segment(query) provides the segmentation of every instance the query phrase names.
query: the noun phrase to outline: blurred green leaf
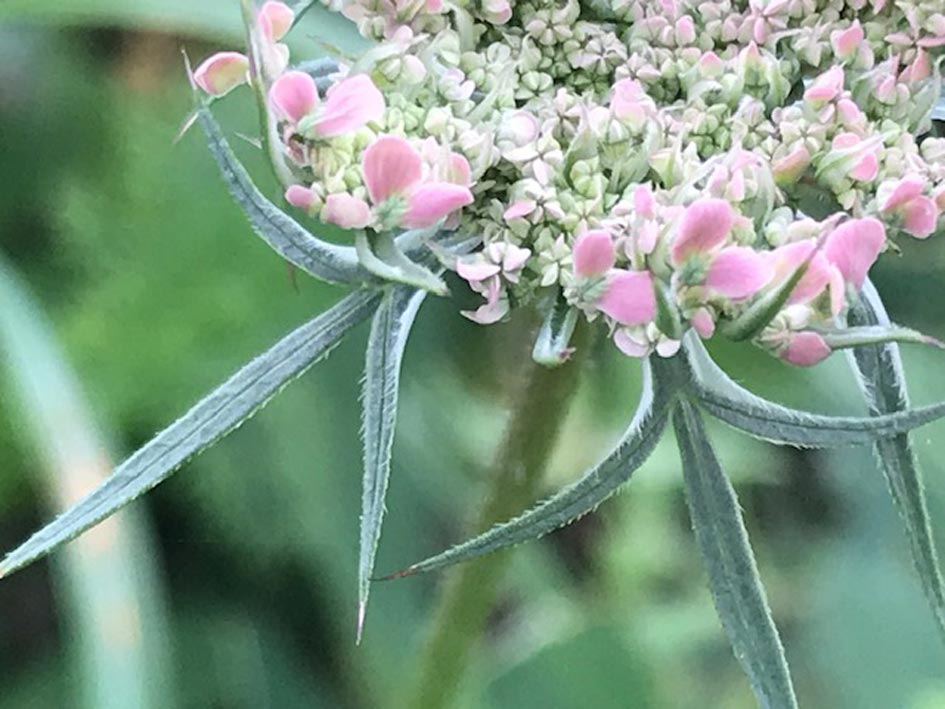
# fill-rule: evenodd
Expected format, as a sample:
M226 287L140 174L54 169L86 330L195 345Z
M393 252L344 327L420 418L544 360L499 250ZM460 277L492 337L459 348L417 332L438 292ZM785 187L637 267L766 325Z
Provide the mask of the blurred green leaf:
M64 602L67 621L73 623L79 643L73 657L80 667L84 707L161 707L172 703L166 642L167 620L164 614L150 533L140 513L127 512L71 548L56 566L58 584ZM64 358L49 323L13 270L0 259L0 350L18 394L30 438L44 465L48 495L56 507L67 506L106 477L110 466L105 445L93 424L78 382Z
M8 555L0 565L0 575L7 575L42 557L110 515L168 477L190 458L207 448L252 416L286 385L330 352L349 330L364 320L376 307L377 293L360 289L332 308L291 333L243 368L114 470L111 476L64 514L49 524Z
M240 10L235 0L112 0L4 0L0 5L0 22L36 22L61 25L109 25L138 29L145 29L205 37L226 42L241 41L244 33ZM371 44L359 35L355 24L337 12L333 12L318 3L312 3L297 25L297 36L313 39L323 45L330 44L346 52L357 53Z
M941 575L919 468L906 433L893 438L876 442L874 452L883 471L892 497L904 524L915 567L940 629L945 634L945 589ZM853 352L852 362L871 413L876 416L908 409L908 395L902 363L898 348L894 343L858 347ZM868 280L864 285L859 302L851 309L850 320L853 325L887 327L890 322L879 294Z
M796 709L797 704L783 648L771 615L749 543L735 492L720 465L709 441L700 415L689 401L680 401L672 416L682 460L686 497L695 534L709 578L709 583L719 615L737 658L748 675L760 705L768 709Z
M416 315L427 293L404 287L389 287L374 316L367 347L363 396L363 421L364 465L359 570L359 608L357 633L360 640L385 509L385 504L390 474L392 448L397 419L400 372L407 340Z

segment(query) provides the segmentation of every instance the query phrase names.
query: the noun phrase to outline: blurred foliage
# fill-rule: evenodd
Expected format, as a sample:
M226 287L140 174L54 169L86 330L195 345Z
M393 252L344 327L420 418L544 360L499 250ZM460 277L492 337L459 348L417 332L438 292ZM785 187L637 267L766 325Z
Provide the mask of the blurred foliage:
M129 10L120 19L76 10L88 4L4 1L0 10L0 122L0 249L26 278L52 320L100 422L111 431L119 451L131 451L251 356L337 298L340 292L293 275L253 236L228 198L198 133L171 144L189 104L178 50L183 43L196 59L212 48L170 32L229 38L213 14L228 3L111 3ZM435 597L436 577L378 585L363 645L354 646L357 531L360 489L357 396L365 332L361 332L229 439L141 501L155 521L169 615L175 705L186 707L386 707L404 689ZM591 516L543 541L518 549L488 636L469 670L461 707L753 707L753 700L716 620L682 502L678 459L669 439L619 496ZM867 709L945 707L945 654L915 580L899 525L867 450L845 450L827 455L772 449L717 426L712 428L723 462L735 480L804 706ZM455 542L483 492L482 472L499 437L513 361L528 354L533 323L520 320L485 330L460 318L456 302L430 301L424 308L408 346L388 519L377 562L381 571L397 569ZM61 649L70 644L71 610L52 594L45 563L0 582L0 707L77 706L69 664ZM556 487L604 455L630 417L639 385L638 366L597 343L578 397L568 416L546 485ZM811 371L795 371L748 348L719 344L713 351L742 383L767 396L823 412L864 411L840 355ZM41 460L30 449L6 379L0 379L0 543L8 550L50 514L42 492ZM895 319L944 336L941 300L945 243L908 243L904 258L884 261L875 279ZM915 434L939 538L945 527L945 424L935 424ZM906 350L906 361L917 404L945 398L941 353ZM254 132L251 101L221 102L219 116L231 134ZM268 175L252 146L237 146L256 175ZM191 20L152 24L158 5ZM9 23L30 13L37 26Z

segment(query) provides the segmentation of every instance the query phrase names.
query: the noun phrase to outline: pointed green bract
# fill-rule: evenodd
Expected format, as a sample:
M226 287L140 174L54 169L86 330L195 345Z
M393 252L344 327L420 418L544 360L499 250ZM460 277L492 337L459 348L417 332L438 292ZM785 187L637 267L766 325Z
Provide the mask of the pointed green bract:
M237 159L208 107L202 105L198 110L198 118L207 136L210 149L232 195L244 212L255 232L277 253L295 266L316 278L331 283L351 283L365 280L370 276L360 267L355 248L336 245L317 238L268 200L254 184L246 170Z
M683 465L686 498L696 539L708 574L710 588L721 620L738 660L747 674L760 706L770 709L796 709L797 704L783 648L771 615L748 540L737 498L712 449L699 414L692 404L684 400L679 402L673 414L673 420Z
M822 338L831 349L846 349L868 345L880 345L894 342L930 345L943 349L943 344L937 340L916 330L891 324L886 325L856 326L830 332L821 332Z
M377 292L362 289L348 296L330 309L294 331L248 364L120 465L99 487L8 555L0 565L0 576L5 576L44 556L115 512L168 477L189 459L209 447L248 419L286 385L327 354L349 330L369 317L376 307L379 297Z
M915 567L940 629L945 635L945 589L940 570L919 468L907 435L903 434L893 438L876 442L874 451L904 525ZM908 397L902 365L897 345L891 344L862 346L852 351L851 360L871 413L876 416L907 409ZM868 280L862 290L860 302L854 305L849 316L852 324L860 326L889 326L889 320L879 295Z
M363 396L363 424L364 464L359 570L359 605L358 638L361 632L385 510L385 502L390 473L392 448L396 424L400 370L408 336L418 310L425 296L426 292L400 286L389 288L374 316L367 348Z
M535 342L532 353L533 361L548 367L556 367L567 361L573 350L569 345L576 326L578 317L578 311L569 305L563 294L559 291L549 306Z
M758 438L778 444L785 444L805 448L825 448L846 445L871 444L882 438L890 438L926 424L945 416L945 402L910 410L899 410L867 417L827 416L789 408L758 396L735 382L712 360L701 341L692 335L685 339L685 351L696 374L695 391L700 403L709 413L732 426Z
M499 525L468 541L418 563L388 578L393 578L441 569L513 545L538 538L577 519L591 511L617 491L646 460L656 447L667 422L669 410L676 394L675 387L666 388L654 387L650 371L651 362L644 364L644 390L633 420L617 446L603 462L583 475L580 479L517 518Z
M355 243L357 256L364 268L384 281L402 284L429 291L441 296L448 294L448 289L442 279L422 265L411 260L403 252L391 233L387 232L368 234L362 231L357 234ZM410 235L417 232L405 232L404 238L410 240ZM419 250L419 245L414 245L415 250Z

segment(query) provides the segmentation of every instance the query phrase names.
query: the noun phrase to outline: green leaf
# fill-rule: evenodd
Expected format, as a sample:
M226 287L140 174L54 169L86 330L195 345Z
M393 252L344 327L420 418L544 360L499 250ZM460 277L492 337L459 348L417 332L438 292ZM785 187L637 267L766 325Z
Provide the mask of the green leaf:
M6 557L0 565L0 576L5 576L44 556L115 512L168 477L189 459L209 447L248 419L286 385L327 354L349 330L367 318L377 305L378 293L362 289L348 296L329 310L294 331L248 364L115 469L109 478L62 515L35 534Z
M941 631L945 634L945 589L940 570L919 468L907 435L903 434L893 438L876 442L874 452L886 479L891 495L903 522L917 573ZM902 364L897 344L861 346L852 351L851 360L872 415L878 416L908 409L908 396ZM862 290L860 301L852 307L849 317L851 324L865 326L889 326L889 319L878 293L868 280Z
M367 348L363 397L363 486L359 570L359 606L357 635L360 640L385 509L385 501L390 475L392 448L396 424L400 370L407 339L417 312L425 297L426 292L404 287L388 289L374 316Z
M945 416L945 403L938 404L876 417L854 417L819 415L790 408L765 400L763 405L730 399L705 388L698 391L699 402L707 412L734 427L757 438L778 444L785 444L803 448L824 448L875 443L879 439L897 436Z
M684 347L698 376L694 389L700 404L707 412L739 430L766 441L806 448L824 448L874 443L878 439L896 436L945 416L945 402L917 409L872 417L836 416L821 415L790 408L755 395L732 380L711 358L698 338L688 337Z
M573 351L569 344L578 320L578 311L569 305L560 289L550 303L545 318L541 326L532 351L532 358L538 363L548 367L556 367L567 361Z
M577 519L591 511L617 491L646 460L653 451L666 425L669 409L676 396L676 387L654 387L651 369L653 362L648 361L644 366L644 387L638 407L629 427L616 447L603 462L583 475L580 479L517 518L499 525L472 539L387 577L396 578L441 569L513 545L538 538Z
M318 239L269 201L254 184L244 167L240 164L225 138L219 125L208 108L204 106L198 109L198 118L207 136L212 154L216 160L231 194L247 216L255 232L271 247L289 262L318 279L332 283L348 283L365 280L368 276L359 266L356 252L353 248L340 246Z
M747 674L760 706L770 709L795 709L797 704L782 644L772 618L750 546L735 491L721 468L706 434L701 417L691 403L684 400L679 402L672 416L682 461L686 498L696 539L709 577L709 583L718 613L738 660Z
M409 259L401 250L390 233L370 233L359 231L355 238L357 256L362 266L376 276L388 282L402 284L429 291L441 296L449 293L444 281L425 267ZM414 232L405 232L405 239Z
M846 349L868 345L880 345L893 342L929 345L945 350L945 345L936 339L915 330L891 324L886 325L856 326L844 328L839 330L821 333L824 340L831 349Z

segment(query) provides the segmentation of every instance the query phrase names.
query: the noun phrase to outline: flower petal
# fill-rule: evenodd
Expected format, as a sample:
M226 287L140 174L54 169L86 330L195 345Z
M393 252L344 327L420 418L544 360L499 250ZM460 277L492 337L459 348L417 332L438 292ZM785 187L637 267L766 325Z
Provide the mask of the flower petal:
M723 199L703 198L688 206L683 215L675 238L672 245L672 258L675 263L681 262L685 257L693 252L706 252L722 244L731 232L735 222L735 212L729 203Z
M832 100L842 91L844 83L844 72L841 66L835 66L817 77L806 90L804 94L804 99L809 101L818 102L826 102Z
M311 189L302 185L295 184L288 187L285 193L285 198L287 202L293 206L306 212L311 213L314 203L314 195Z
M652 321L656 314L657 307L651 274L647 272L616 270L609 275L606 288L597 305L598 309L618 322L625 325L639 325Z
M423 228L432 226L454 211L473 202L473 197L471 192L467 187L450 183L426 183L413 190L409 197L407 210L403 218L403 225L409 228Z
M881 211L886 212L897 208L904 205L922 194L925 184L924 180L920 177L915 175L909 175L899 180L893 187L881 205Z
M714 256L709 264L705 282L708 288L728 298L737 300L746 298L755 294L771 280L774 271L768 261L759 253L748 247L730 247L724 249Z
M217 97L223 96L236 87L247 82L249 63L246 56L237 52L220 52L211 56L201 63L193 75L193 80L203 91L212 96Z
M823 252L828 261L838 268L845 281L854 285L857 290L861 288L867 274L885 244L886 238L884 225L875 218L851 219L837 227L827 238Z
M481 256L476 261L465 261L459 260L456 264L456 273L462 278L470 282L477 282L485 280L500 273L501 269L500 265L483 260L479 260Z
M362 168L365 185L374 204L379 204L394 194L405 192L419 181L422 175L422 157L402 138L391 136L381 136L365 149L362 155Z
M334 224L346 229L361 229L367 226L371 220L370 207L364 200L346 193L328 194L322 214L322 219L326 222Z
M269 92L269 103L281 117L297 124L304 117L313 111L320 101L314 79L307 73L299 71L288 71L280 76L272 85Z
M821 361L831 354L831 349L820 334L810 331L801 331L793 334L788 345L780 354L781 359L797 366L811 366Z
M649 345L640 343L636 340L624 329L618 329L614 334L613 338L616 346L625 354L632 357L641 358L649 354L651 349Z
M383 115L386 107L383 96L367 75L360 74L345 79L329 88L325 100L323 113L314 125L315 132L322 137L331 137L357 130L370 122L379 120Z
M284 37L292 26L295 18L294 12L285 4L281 2L269 1L261 6L258 16L258 21L268 39L278 41Z
M936 204L931 198L924 196L919 196L910 201L903 209L903 228L911 235L917 238L926 238L935 231L938 219L938 210Z
M518 200L508 207L503 214L503 220L510 221L521 218L530 214L537 208L537 203L532 200Z
M582 278L601 276L608 272L615 264L615 251L612 236L605 230L594 230L585 233L576 240L573 250L573 261L575 274Z
M835 270L823 255L818 253L811 260L806 271L788 298L788 304L808 303L821 294L831 281L831 274ZM774 269L774 280L779 284L787 280L811 255L817 248L817 239L808 239L803 241L786 244L770 252L770 262Z

